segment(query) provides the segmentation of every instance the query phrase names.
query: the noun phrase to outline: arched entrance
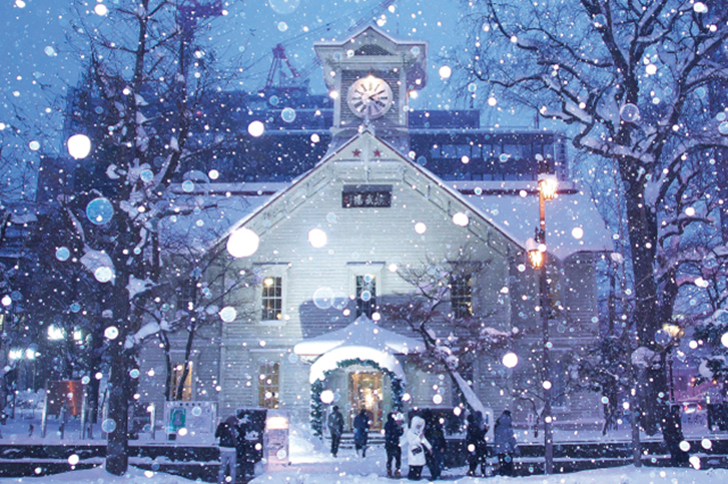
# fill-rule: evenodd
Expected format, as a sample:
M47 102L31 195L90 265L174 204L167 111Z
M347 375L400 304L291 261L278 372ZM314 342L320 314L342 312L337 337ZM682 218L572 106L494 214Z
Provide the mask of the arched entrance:
M313 430L322 434L328 406L338 405L345 417L345 427L351 431L354 416L364 407L372 423L371 430L381 430L386 419L386 414L391 411L401 411L403 407L404 381L394 372L371 360L352 359L340 361L338 366L325 372L322 377L312 382L311 407L311 418Z
M344 414L347 427L351 426L354 414L363 406L369 413L375 429L381 427L388 411L402 409L402 396L404 392L405 376L401 356L424 350L422 342L380 327L365 316L361 316L348 326L298 343L293 349L296 354L312 362L309 377L312 388L311 413L312 427L318 433L322 433L326 407L337 404Z
M380 430L382 429L385 412L391 411L391 398L385 398L385 388L383 385L383 372L372 369L359 369L357 364L355 371L351 371L347 372L348 380L348 408L350 414L356 414L361 409L365 409L371 423L371 430Z

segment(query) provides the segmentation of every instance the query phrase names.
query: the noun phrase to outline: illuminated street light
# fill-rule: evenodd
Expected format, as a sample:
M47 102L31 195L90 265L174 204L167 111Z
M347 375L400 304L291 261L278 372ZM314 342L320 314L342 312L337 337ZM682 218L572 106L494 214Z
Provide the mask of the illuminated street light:
M549 173L548 165L542 156L537 156L539 167L538 183L539 199L539 226L536 230L535 239L529 239L526 244L529 262L533 268L539 271L540 311L542 326L542 377L544 397L544 456L545 462L544 466L545 474L553 474L553 439L551 395L552 386L550 375L550 354L549 317L547 293L546 242L545 201L552 200L557 196L558 185L556 176Z

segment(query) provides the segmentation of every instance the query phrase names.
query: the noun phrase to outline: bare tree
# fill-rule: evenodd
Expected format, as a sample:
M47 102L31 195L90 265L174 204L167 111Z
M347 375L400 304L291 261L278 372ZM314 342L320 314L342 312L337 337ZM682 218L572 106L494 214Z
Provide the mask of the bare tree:
M168 0L141 0L137 2L124 1L110 8L104 17L84 15L85 5L78 3L79 14L73 20L75 32L81 33L89 66L88 87L100 105L92 158L107 180L93 180L98 188L77 195L79 206L75 213L74 225L82 240L84 255L79 261L94 273L100 284L110 284L107 310L113 315L105 334L109 339L109 414L106 470L116 476L125 473L128 465L128 412L133 386L130 370L137 367L136 357L138 346L135 336L143 325L145 302L158 284L161 272L158 222L165 216L167 202L164 195L175 174L190 154L187 144L196 127L194 114L213 84L221 82L219 74L212 71L212 51L196 44L194 29L199 28L204 17L202 9L186 11L176 2ZM86 203L96 202L100 210L95 214ZM221 2L215 2L210 8L218 6L221 12Z
M485 412L485 408L461 370L485 355L493 354L493 350L506 348L517 333L497 329L491 326L492 312L473 313L483 291L494 290L483 283L472 284L474 278L483 276L491 261L474 260L467 249L460 249L456 260L437 261L430 257L421 266L400 268L397 274L414 288L410 293L382 306L382 311L389 320L405 323L424 343L426 350L421 356L420 364L448 373L466 405L473 411Z
M706 105L706 92L713 84L725 81L728 72L720 54L728 34L728 11L719 3L666 0L637 2L629 1L578 0L530 3L494 0L473 1L469 19L474 27L467 50L456 59L468 80L487 83L501 107L529 106L543 118L569 126L575 148L614 162L624 190L625 209L629 226L630 257L634 273L635 308L632 316L639 344L659 352L656 334L671 318L676 295L675 280L670 273L675 267L676 257L662 257L662 244L675 238L669 229L663 238L663 217L673 209L671 195L690 182L694 166L715 150L727 146L728 125L722 116L714 117ZM655 433L664 414L666 387L664 360L639 383L642 396L642 421L648 433ZM680 219L683 228L705 221L689 215Z

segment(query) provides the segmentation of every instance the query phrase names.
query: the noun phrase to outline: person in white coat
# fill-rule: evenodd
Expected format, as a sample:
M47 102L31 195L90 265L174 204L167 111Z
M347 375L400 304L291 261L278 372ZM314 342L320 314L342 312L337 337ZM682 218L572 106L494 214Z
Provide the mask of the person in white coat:
M408 476L408 480L419 480L421 476L422 470L426 462L425 452L431 452L431 445L424 435L425 423L421 417L415 416L412 420L409 428L406 434L406 439L408 446L407 456L409 469Z

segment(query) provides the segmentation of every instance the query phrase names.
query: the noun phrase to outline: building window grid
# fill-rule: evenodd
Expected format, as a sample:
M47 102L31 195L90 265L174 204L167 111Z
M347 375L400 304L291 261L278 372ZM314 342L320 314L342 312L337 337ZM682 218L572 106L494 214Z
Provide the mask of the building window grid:
M188 401L192 400L192 382L193 364L190 360L188 364L189 369L183 384L183 389L181 401ZM184 364L174 365L172 375L172 385L171 392L172 400L177 400L177 390L184 371Z
M262 361L259 366L258 399L258 405L263 408L271 409L275 409L279 408L279 394L280 372L280 363L267 361Z
M472 277L469 275L457 275L451 277L450 283L451 299L451 304L454 317L459 318L469 317L473 315L472 296Z
M356 301L357 307L356 316L366 315L367 317L371 318L376 309L376 276L368 274L366 275L356 275Z
M262 313L262 320L280 320L282 316L283 299L282 296L283 292L282 287L282 277L270 276L263 279L262 297L261 301Z

